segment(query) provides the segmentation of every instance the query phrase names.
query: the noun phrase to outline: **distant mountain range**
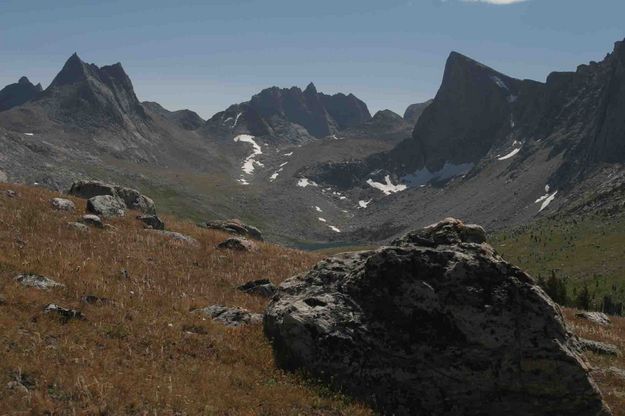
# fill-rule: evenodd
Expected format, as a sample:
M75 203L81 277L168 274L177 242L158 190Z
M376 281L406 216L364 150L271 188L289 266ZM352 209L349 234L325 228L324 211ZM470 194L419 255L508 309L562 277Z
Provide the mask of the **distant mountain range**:
M572 209L593 200L598 184L602 185L602 196L625 183L622 164L625 160L625 42L616 42L614 50L601 61L579 66L575 72L552 73L545 83L514 79L456 52L450 54L439 91L433 100L408 106L403 117L386 109L371 116L366 104L352 94L323 94L311 83L303 90L297 87L264 89L244 103L234 104L205 121L191 110L170 111L154 102L140 102L121 64L100 67L85 63L74 53L45 91L24 77L0 91L0 172L11 181L34 182L63 190L76 178L96 178L135 186L152 195L162 209L198 219L240 217L265 229L270 238L295 244L331 241L355 242L387 239L409 227L413 228L450 215L496 227L525 223L558 210Z

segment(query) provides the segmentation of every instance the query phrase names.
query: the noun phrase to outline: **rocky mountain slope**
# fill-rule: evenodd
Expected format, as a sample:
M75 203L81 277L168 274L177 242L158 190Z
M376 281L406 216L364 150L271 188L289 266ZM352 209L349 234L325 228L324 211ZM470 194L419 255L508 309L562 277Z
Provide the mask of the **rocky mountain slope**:
M27 77L21 77L17 83L8 85L0 90L0 112L23 104L38 96L43 91L41 84L33 85Z

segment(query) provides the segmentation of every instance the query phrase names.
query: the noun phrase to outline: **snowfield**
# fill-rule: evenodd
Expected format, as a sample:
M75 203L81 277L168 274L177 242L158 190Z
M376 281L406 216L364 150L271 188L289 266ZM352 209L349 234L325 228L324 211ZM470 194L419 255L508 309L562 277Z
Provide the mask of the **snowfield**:
M522 148L516 148L509 153L503 156L498 158L499 161L501 161L509 159L513 157L517 154L518 154L521 149Z
M368 179L366 183L372 187L381 190L385 195L389 195L393 193L400 192L408 188L403 184L398 184L396 185L391 182L390 175L385 175L385 183L375 182L372 178Z
M260 146L256 143L253 136L245 134L237 135L233 140L236 142L242 142L251 144L253 148L253 153L245 159L241 169L247 174L250 175L254 172L255 165L260 166L264 165L260 162L255 160L255 157L262 154L262 150Z
M297 183L297 186L304 188L305 188L308 186L312 186L316 187L318 186L315 182L310 180L306 178L300 178Z

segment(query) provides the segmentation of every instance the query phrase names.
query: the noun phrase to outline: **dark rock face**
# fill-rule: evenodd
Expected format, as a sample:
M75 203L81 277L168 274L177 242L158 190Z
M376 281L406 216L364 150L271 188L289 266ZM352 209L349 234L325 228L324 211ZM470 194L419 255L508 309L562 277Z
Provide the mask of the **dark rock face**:
M155 102L148 102L146 101L141 104L150 111L157 115L166 119L174 123L181 128L185 130L195 130L202 126L205 122L198 114L190 110L186 109L174 111L170 111L164 108L159 104Z
M41 94L42 90L41 84L34 85L29 81L27 77L22 77L18 82L7 86L0 90L0 111L4 111L23 104L35 98Z
M263 241L262 233L255 227L243 223L237 219L233 219L229 220L215 220L199 223L198 226L209 229L213 229L237 235L254 239L259 241Z
M356 126L371 119L366 104L353 95L338 94L328 95L319 92L311 82L303 92L299 87L283 88L273 87L264 90L252 97L250 101L229 107L226 111L218 113L209 120L204 127L209 135L222 136L232 135L233 132L250 134L256 136L271 136L276 140L287 143L301 142L331 135L348 128Z
M403 117L406 121L414 126L417 122L425 109L431 104L433 100L429 99L431 100L425 101L427 102L413 104L407 107Z
M106 195L115 197L123 201L126 208L140 211L145 213L154 215L156 212L154 201L150 198L142 194L138 191L134 189L108 184L98 181L77 181L72 184L68 194L83 198L88 199L98 196Z
M567 329L559 309L528 275L500 258L489 245L470 242L482 240L483 232L458 222L447 221L422 233L419 239L408 237L391 246L372 251L340 254L320 262L310 272L290 278L282 284L265 313L264 328L273 345L277 362L286 369L302 369L371 404L383 414L406 415L579 415L610 415L577 350L574 337ZM429 240L422 245L421 238Z

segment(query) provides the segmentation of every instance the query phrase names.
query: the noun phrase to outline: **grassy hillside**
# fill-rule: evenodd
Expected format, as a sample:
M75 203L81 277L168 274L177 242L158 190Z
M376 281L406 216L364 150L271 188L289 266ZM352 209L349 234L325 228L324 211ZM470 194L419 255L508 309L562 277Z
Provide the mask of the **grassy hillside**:
M216 304L244 307L260 313L267 301L238 292L235 287L251 279L269 278L276 283L313 265L319 256L262 243L259 252L246 254L217 251L214 246L225 238L225 234L197 228L192 224L165 218L169 228L195 237L200 243L199 248L171 241L145 231L131 212L126 218L110 221L114 228L108 230L90 229L88 233L76 231L67 225L84 211L85 201L73 198L77 206L76 214L54 211L48 202L55 194L43 190L10 185L20 196L8 199L3 192L10 186L0 185L0 362L0 414L94 414L223 415L363 415L371 413L364 407L350 402L296 376L275 369L270 347L259 325L230 329L191 313L189 309ZM64 284L64 288L45 291L22 287L12 279L21 272L40 273ZM42 311L50 303L80 310L87 319L64 323ZM83 304L80 299L87 294L108 298L116 303L98 306ZM27 390L4 388L13 381L20 381Z
M534 224L498 234L491 239L493 246L508 260L517 265L535 277L547 280L553 275L564 282L567 289L567 296L571 305L585 285L588 289L591 299L591 308L601 310L605 296L609 296L613 303L625 303L625 213L613 215L590 215L542 220Z
M165 217L168 228L195 237L200 243L198 247L168 240L144 230L133 214L109 222L113 228L103 230L91 228L87 233L74 230L66 224L75 220L84 212L85 201L71 197L77 207L76 213L56 212L48 201L57 194L44 190L3 184L0 191L0 414L69 415L80 414L127 415L372 415L370 410L296 374L288 374L276 369L270 348L259 325L237 328L227 328L190 312L194 308L217 304L243 307L260 313L264 308L266 300L241 293L235 287L251 279L268 278L278 283L291 275L310 268L323 254L291 250L268 244L260 244L260 251L253 253L220 252L214 248L227 235L198 228L191 223ZM625 369L624 356L608 358L588 354L587 358L595 368L595 378L617 416L625 416L625 378L609 370L613 367ZM574 311L566 309L565 313L575 331L585 337L615 344L625 351L625 320L616 318L612 327L606 329L575 318ZM24 272L43 274L66 286L46 291L23 287L14 281L14 276ZM80 310L87 319L64 322L42 311L49 303ZM522 232L513 239L509 236L496 241L501 248L521 247ZM114 303L97 305L82 303L81 296L92 295L111 299ZM18 191L18 197L8 198L4 191L9 188ZM519 263L528 264L519 252Z

